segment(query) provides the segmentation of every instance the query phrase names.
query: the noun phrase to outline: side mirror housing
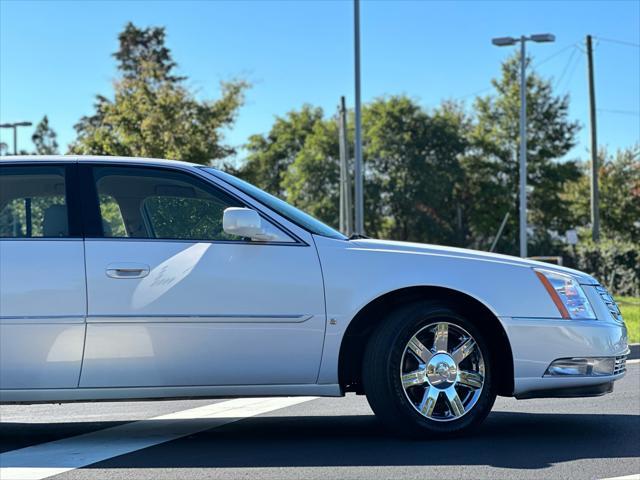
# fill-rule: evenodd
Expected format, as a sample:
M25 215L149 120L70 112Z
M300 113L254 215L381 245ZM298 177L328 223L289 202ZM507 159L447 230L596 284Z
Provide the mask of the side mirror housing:
M248 208L236 207L229 207L224 210L223 217L223 229L225 233L232 235L254 239L259 239L268 233L263 229L261 217L256 211Z

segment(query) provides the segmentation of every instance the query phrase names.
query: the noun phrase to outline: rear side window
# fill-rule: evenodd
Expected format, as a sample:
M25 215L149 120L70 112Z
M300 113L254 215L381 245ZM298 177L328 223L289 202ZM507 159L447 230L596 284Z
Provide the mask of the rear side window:
M65 167L61 166L32 166L0 166L0 238L60 238L69 237L69 215Z
M229 207L242 206L240 202L206 182L185 173L168 170L143 167L94 166L93 171L100 211L103 237L123 238L198 240L240 240L223 232L222 219L224 210Z

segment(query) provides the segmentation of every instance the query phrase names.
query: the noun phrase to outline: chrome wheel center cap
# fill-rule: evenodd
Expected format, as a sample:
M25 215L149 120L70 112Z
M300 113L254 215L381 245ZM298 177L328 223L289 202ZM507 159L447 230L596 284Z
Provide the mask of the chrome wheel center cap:
M426 374L429 384L440 389L445 389L455 384L457 377L458 369L456 364L452 357L445 353L438 353L432 357L426 368Z

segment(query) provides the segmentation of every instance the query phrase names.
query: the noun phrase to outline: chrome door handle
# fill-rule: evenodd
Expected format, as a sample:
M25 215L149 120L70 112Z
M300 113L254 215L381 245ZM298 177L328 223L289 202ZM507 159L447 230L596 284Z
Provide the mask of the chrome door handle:
M106 269L106 275L111 278L124 279L129 279L144 278L149 274L150 270L149 266L144 264L130 263L114 263L108 265Z

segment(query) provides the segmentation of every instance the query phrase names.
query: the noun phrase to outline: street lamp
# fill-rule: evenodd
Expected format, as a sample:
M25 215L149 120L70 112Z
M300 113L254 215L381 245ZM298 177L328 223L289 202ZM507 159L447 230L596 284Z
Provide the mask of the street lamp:
M527 41L531 41L539 43L547 43L555 41L555 35L547 33L545 34L535 34L528 37L523 35L519 38L509 37L500 37L492 39L492 44L499 47L508 46L513 46L519 42L521 49L520 60L521 64L520 85L520 195L519 230L520 244L520 256L524 258L527 257L527 204L526 185L527 181L526 176L527 172L526 113L526 53L525 46Z
M17 128L20 127L27 127L32 125L32 122L23 121L25 122L6 123L0 124L0 128L12 128L13 130L14 153L14 155L17 155Z

